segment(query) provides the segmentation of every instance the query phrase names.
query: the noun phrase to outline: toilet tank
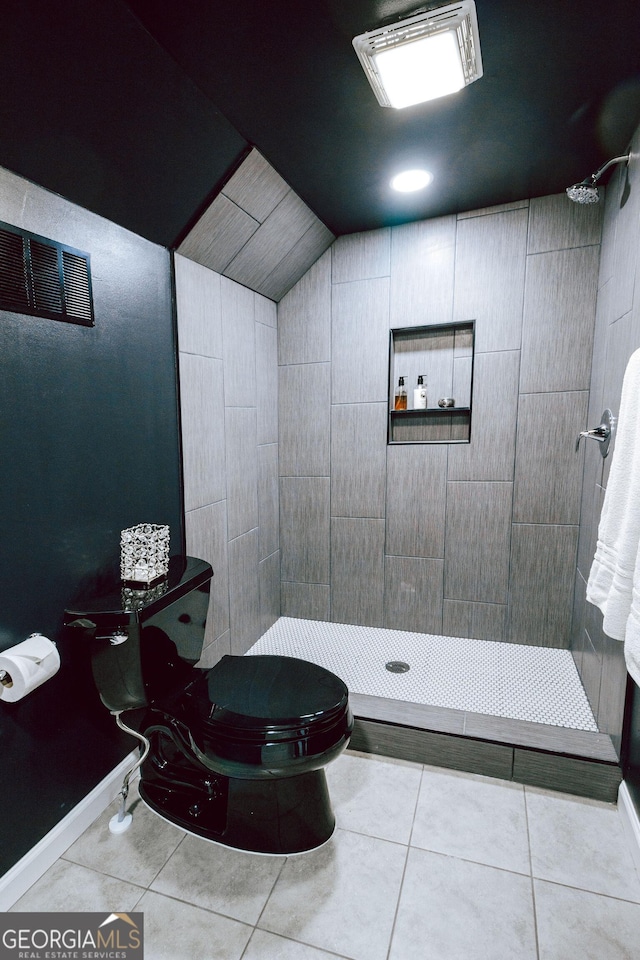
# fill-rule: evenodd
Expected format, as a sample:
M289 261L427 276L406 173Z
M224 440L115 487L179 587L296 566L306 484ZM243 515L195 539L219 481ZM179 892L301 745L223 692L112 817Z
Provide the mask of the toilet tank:
M82 596L65 610L64 623L80 641L89 645L93 677L103 703L112 713L147 706L182 690L192 675L192 667L200 658L205 632L212 568L206 561L190 557L171 557L168 578L146 590L135 590L122 583L103 591Z

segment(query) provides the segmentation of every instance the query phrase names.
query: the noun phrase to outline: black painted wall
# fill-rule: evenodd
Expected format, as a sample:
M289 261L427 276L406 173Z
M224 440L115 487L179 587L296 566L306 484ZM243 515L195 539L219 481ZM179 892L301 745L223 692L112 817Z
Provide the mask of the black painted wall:
M95 328L0 311L0 649L8 648L38 630L57 642L63 664L57 675L18 704L0 703L0 753L4 761L0 798L0 875L26 853L127 754L135 742L119 732L94 690L81 640L62 634L62 613L77 591L99 579L119 579L119 530L140 522L169 523L172 535L172 553L183 551L183 533L176 364L169 252L0 168L0 219L90 253L95 311Z

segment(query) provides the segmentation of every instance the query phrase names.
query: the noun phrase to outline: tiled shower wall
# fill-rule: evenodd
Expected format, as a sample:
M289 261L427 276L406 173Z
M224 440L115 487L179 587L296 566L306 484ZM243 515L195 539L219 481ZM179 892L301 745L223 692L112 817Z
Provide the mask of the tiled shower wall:
M584 452L574 450L577 433L586 427L600 246L601 207L572 205L564 194L339 238L278 305L281 609L282 615L558 647L569 645ZM389 328L476 319L476 346L471 444L386 446Z
M225 653L243 654L278 617L280 608L278 511L277 304L239 284L177 254L175 263L185 502L186 552L211 562L214 572L202 665L211 666Z
M640 345L640 209L640 127L631 145L632 158L628 165L620 165L607 185L602 238L602 253L599 277L593 363L590 393L589 426L597 426L604 409L609 408L618 417L623 376L630 356ZM600 729L611 734L619 747L626 682L622 643L606 636L602 630L602 614L585 600L585 589L596 545L597 529L612 458L602 460L596 443L586 442L583 495L575 589L575 607L572 637L572 650Z

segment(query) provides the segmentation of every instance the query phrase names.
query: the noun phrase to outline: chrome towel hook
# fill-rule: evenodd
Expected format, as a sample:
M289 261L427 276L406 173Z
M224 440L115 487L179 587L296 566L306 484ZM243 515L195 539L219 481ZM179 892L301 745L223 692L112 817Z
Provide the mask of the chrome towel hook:
M600 452L603 459L608 455L609 445L615 426L615 418L608 407L603 413L601 419L601 423L595 428L580 432L577 438L576 445L576 452L578 451L581 438L594 439L600 443Z

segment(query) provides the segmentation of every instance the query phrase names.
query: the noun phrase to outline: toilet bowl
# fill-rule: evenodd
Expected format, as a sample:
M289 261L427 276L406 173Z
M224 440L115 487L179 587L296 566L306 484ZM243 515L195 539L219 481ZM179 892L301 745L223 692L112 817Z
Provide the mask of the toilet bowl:
M336 827L323 768L348 745L353 726L346 685L323 667L299 659L279 656L224 656L211 670L196 668L204 637L212 570L208 563L194 558L172 557L166 582L147 591L118 589L84 596L65 611L65 624L87 640L95 683L103 703L115 715L127 712L126 723L149 741L150 749L141 769L140 794L146 804L165 819L198 836L232 847L259 853L288 854L314 849L328 840Z

